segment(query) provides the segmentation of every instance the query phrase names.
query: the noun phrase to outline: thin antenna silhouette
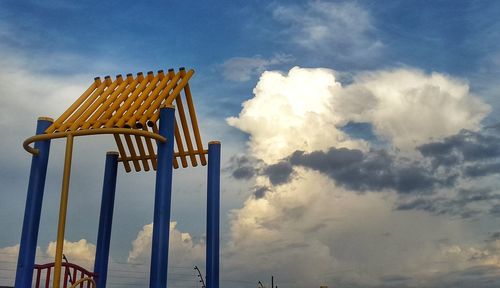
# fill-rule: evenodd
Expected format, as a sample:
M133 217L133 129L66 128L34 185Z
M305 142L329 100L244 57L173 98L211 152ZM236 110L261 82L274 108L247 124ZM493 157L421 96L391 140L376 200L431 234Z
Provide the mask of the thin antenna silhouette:
M200 278L199 282L202 283L202 288L206 288L206 286L204 280L200 271L198 267L196 266L194 266L194 268L198 273L198 277Z
M73 280L72 279L71 272L70 274L69 269L67 269L65 270L69 277L70 284L74 284ZM69 263L68 259L67 258L63 252L62 256L63 260L67 263Z

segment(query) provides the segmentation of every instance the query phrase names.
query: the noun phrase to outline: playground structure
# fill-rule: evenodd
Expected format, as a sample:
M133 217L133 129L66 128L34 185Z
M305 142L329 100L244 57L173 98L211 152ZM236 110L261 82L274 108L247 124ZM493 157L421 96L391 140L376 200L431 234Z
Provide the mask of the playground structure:
M219 224L220 182L220 141L208 142L208 148L204 150L190 88L188 82L195 71L180 68L177 74L172 68L166 73L160 70L156 75L151 71L145 75L138 73L135 77L129 73L124 79L120 74L113 80L107 75L102 82L98 76L87 90L55 121L46 117L39 117L37 124L36 135L24 140L23 148L33 155L15 281L15 288L31 287L35 277L35 287L92 287L105 288L106 283L118 163L122 163L126 172L156 169L156 177L150 276L150 288L167 287L167 277L172 181L173 169L192 167L208 165L207 198L206 283L207 288L219 288ZM114 136L118 152L106 152L105 168L94 270L88 271L73 263L63 263L63 249L74 137L109 134ZM42 265L34 265L42 203L51 139L66 138L66 145L59 214L56 250L54 262Z

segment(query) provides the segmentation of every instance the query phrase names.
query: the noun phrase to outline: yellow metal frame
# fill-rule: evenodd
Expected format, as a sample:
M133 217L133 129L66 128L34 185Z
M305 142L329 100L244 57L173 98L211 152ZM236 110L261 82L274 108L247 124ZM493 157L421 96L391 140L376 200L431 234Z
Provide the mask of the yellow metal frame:
M149 71L146 75L138 72L135 78L131 73L124 78L119 74L114 80L107 76L102 81L98 76L84 93L46 130L46 134L32 137L25 141L24 148L29 152L35 154L35 150L28 145L34 141L65 137L72 135L114 134L115 141L126 172L132 171L132 165L135 171L156 169L156 152L152 140L158 140L157 135L158 127L159 111L162 106L177 105L177 118L175 128L175 140L177 149L173 164L175 168L200 165L206 166L207 162L198 125L196 113L188 81L194 75L194 70L186 70L182 67L177 73L171 68L166 74L161 70L155 74ZM104 130L106 129L129 129L134 132L124 132L124 130Z
M92 287L96 288L96 283L93 279L89 277L84 277L86 278L83 278L77 281L69 287L72 288L74 288L78 286L78 285L82 285L83 282L90 282Z
M132 171L131 162L135 171L157 169L157 154L153 140L163 142L167 140L158 133L158 122L161 107L173 106L175 102L177 112L174 135L177 149L174 153L173 164L174 168L193 166L197 166L199 161L203 166L207 165L206 155L208 151L203 146L191 92L188 82L195 72L181 67L177 73L171 68L166 74L160 69L155 76L153 72L148 72L146 76L141 72L134 78L132 74L128 74L125 78L118 74L113 81L110 76L106 76L103 81L97 76L94 81L78 99L42 134L30 137L23 142L24 149L35 156L40 151L30 146L33 142L53 139L66 138L66 149L61 194L56 248L53 287L58 288L60 282L67 207L69 195L69 186L74 138L80 136L107 134L113 135L120 155L119 161L123 163L126 172ZM95 288L95 281L85 278L75 283L72 287L85 281L91 281Z

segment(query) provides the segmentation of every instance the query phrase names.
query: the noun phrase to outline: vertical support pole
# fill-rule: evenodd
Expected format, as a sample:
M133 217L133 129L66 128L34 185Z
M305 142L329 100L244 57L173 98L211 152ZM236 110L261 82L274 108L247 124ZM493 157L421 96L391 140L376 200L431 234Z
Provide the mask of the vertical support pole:
M102 288L106 288L110 244L113 216L114 204L116 187L118 160L119 153L115 152L108 152L106 155L105 168L100 213L98 234L94 268L94 272L98 273L97 287Z
M158 142L156 182L153 225L152 246L150 274L150 288L165 288L167 284L170 222L171 205L172 183L174 144L175 110L174 106L160 108L160 121L159 134L168 139L163 143Z
M38 234L44 190L50 147L50 140L44 141L36 141L33 147L38 150L38 154L32 156L30 175L25 208L19 252L16 271L15 287L31 287L35 259ZM52 119L44 117L40 117L37 122L36 135L43 134L46 129L53 123Z
M217 141L210 141L208 147L208 162L207 207L207 236L206 259L206 269L207 273L206 277L207 283L207 288L219 288L219 256L220 214L220 162L221 144Z
M60 284L62 263L62 259L64 243L64 239L66 219L68 201L69 195L69 191L71 168L73 145L73 135L69 134L67 137L66 142L65 158L63 174L59 214L57 238L55 256L55 258L53 288L59 288Z

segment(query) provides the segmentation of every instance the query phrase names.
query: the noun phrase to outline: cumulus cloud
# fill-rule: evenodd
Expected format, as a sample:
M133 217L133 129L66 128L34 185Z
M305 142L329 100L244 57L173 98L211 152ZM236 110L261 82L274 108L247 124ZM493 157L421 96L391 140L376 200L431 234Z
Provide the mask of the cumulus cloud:
M432 159L432 162L435 167L450 167L462 164L476 164L479 162L487 162L480 166L470 166L466 173L470 176L480 176L495 172L495 165L497 165L500 157L500 137L494 133L487 130L478 132L463 129L455 135L447 137L441 141L428 143L422 145L417 148L421 154Z
M357 147L363 146L359 142L351 140L339 127L347 123L343 117L332 113L333 98L342 91L342 86L336 80L334 71L329 69L310 69L295 67L286 75L279 72L264 72L254 90L255 97L245 102L239 117L232 117L227 120L229 124L249 134L250 138L249 146L252 156L262 160L267 164L271 164L289 155L296 150L312 151L325 149L332 146Z
M376 135L392 142L397 149L408 150L431 141L441 140L445 137L456 134L463 129L476 131L481 127L480 123L491 110L490 106L486 104L470 91L469 85L464 81L450 76L434 72L430 74L426 74L421 71L413 69L396 69L384 71L377 71L359 74L354 78L354 83L345 88L345 97L338 99L335 112L344 114L348 119L359 122L368 122L372 124ZM343 98L356 98L362 95L356 104Z
M136 285L140 286L147 285L149 279L147 270L150 264L152 230L153 224L148 224L141 229L132 243L132 248L128 256L127 263L116 262L111 259L109 263L109 276L108 283L119 285ZM188 280L193 283L197 283L196 275L194 273L192 267L196 265L204 270L205 250L205 244L203 240L194 240L190 234L182 232L177 229L177 222L171 222L170 227L170 244L169 259L170 267L182 268L181 274L179 271L169 271L169 284L181 283L185 284ZM64 240L64 254L69 261L92 271L95 257L96 246L84 239L75 242ZM0 263L10 266L4 270L0 269L0 284L10 285L14 282L15 270L19 248L19 244L8 247L0 248ZM37 259L36 263L46 263L54 261L56 246L56 242L48 242L47 250L43 251L38 246L37 251Z
M71 263L74 263L91 271L93 270L93 265L95 253L95 245L82 238L80 241L72 242L64 239L64 250L63 252ZM0 271L0 285L4 285L9 286L14 284L19 250L20 244L15 244L17 245L0 248L0 264L2 264ZM42 264L54 262L56 242L50 242L46 250L44 251L37 245L35 263Z
M398 159L382 150L363 153L361 150L341 148L342 149L330 148L327 152L317 151L307 154L302 151L297 151L291 155L288 161L292 164L307 167L324 173L333 179L340 185L344 185L350 189L360 191L380 191L391 189L399 193L408 193L415 192L428 193L432 192L435 186L447 186L453 183L453 177L441 179L433 175L429 169L421 164L405 159Z
M477 134L481 129L481 121L491 109L471 92L466 82L447 75L404 68L356 74L352 83L345 85L340 82L335 71L328 69L310 69L295 67L287 73L264 71L254 91L254 97L244 103L239 116L227 119L229 124L249 134L248 155L260 161L247 179L254 181L254 191L241 208L232 212L229 246L226 250L225 265L227 274L250 278L266 275L271 271L277 275L282 275L298 288L326 283L336 287L439 287L437 274L453 284L459 272L481 271L473 279L491 281L491 261L468 261L465 256L456 264L448 250L455 245L465 247L470 239L465 236L471 227L454 219L460 209L474 213L496 208L481 205L498 197L489 185L483 184L484 190L473 189L479 180L462 177L466 162L460 169L435 168L436 154L422 152L425 144L445 142L466 130ZM349 123L366 123L378 141L356 137L343 128ZM421 199L433 200L443 198L432 208L412 202ZM450 203L454 205L455 212L443 208ZM435 192L423 196L415 191Z
M437 73L428 74L412 69L398 69L358 74L352 84L344 86L336 79L336 71L319 68L313 69L294 67L286 75L279 72L264 72L254 90L255 97L245 102L239 117L229 117L227 123L251 135L249 145L253 156L269 164L286 157L296 150L308 152L336 147L355 148L366 150L367 145L359 139L353 139L340 128L351 122L370 123L376 136L389 142L394 148L404 151L414 151L415 147L453 135L464 129L475 131L479 129L481 120L489 113L490 107L470 92L467 84L449 76Z
M439 252L438 241L443 238L460 234L460 228L444 219L424 213L395 213L392 208L396 199L394 195L377 193L358 194L334 185L329 178L317 172L298 168L297 177L287 184L269 187L269 191L261 198L249 198L242 209L234 211L231 227L231 239L225 266L232 268L226 273L233 275L244 274L245 278L258 277L271 271L300 287L310 286L320 281L340 286L341 280L367 287L375 287L377 283L382 283L382 278L390 274L411 277L417 272L424 273L431 265L435 269L442 269L436 264L443 259L434 255Z
M222 74L224 78L232 81L241 82L245 82L250 80L264 71L268 69L273 68L278 65L288 63L294 60L293 56L282 54L278 54L268 59L266 59L259 55L251 57L234 57L227 60L221 65L222 70Z
M196 242L189 233L180 232L177 228L177 222L174 221L170 223L170 247L169 262L176 266L193 266L202 264L204 262L205 252L205 245L203 241ZM132 249L129 253L127 262L132 263L140 263L149 265L150 261L153 225L152 223L144 226L132 243Z
M67 258L69 262L77 264L91 271L93 270L93 268L95 257L96 246L85 239L80 239L79 241L73 242L64 239L64 248L63 253ZM46 252L47 255L52 258L55 257L56 247L56 242L49 242Z

